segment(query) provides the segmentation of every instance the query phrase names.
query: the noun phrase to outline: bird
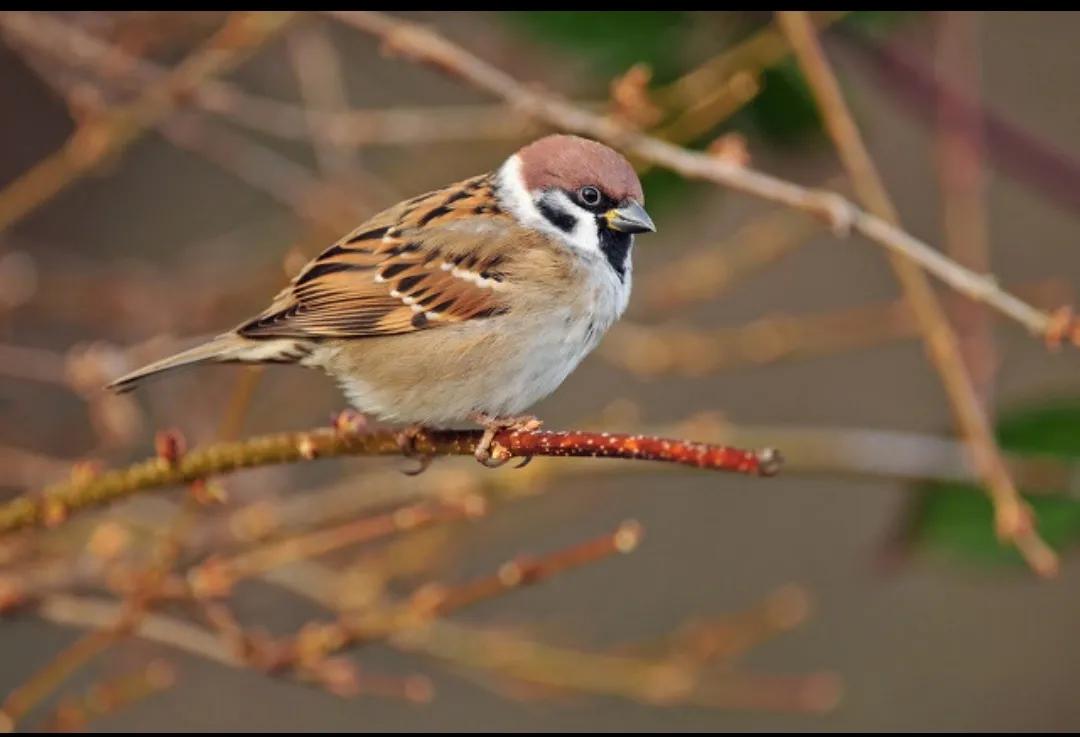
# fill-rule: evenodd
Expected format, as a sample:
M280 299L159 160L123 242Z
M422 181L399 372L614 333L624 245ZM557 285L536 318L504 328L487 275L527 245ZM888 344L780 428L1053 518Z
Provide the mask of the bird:
M631 253L635 235L657 230L645 208L641 183L630 162L603 143L572 135L553 134L526 144L492 171L410 198L375 215L308 262L262 313L202 344L135 370L108 385L113 391L126 391L153 375L190 365L216 362L258 364L289 363L320 369L337 381L352 407L364 415L407 427L399 437L405 451L424 428L446 428L467 420L485 429L474 455L483 465L496 466L507 459L492 451L496 432L539 427L538 419L524 412L560 385L626 310L632 285Z

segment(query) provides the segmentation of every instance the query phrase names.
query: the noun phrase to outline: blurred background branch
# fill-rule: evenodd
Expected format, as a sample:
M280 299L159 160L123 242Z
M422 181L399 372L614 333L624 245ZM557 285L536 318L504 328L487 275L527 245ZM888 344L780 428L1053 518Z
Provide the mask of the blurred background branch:
M0 99L4 99L0 201L0 511L50 524L0 536L0 728L356 729L458 729L1067 728L1075 725L1075 658L1069 647L1080 523L1080 453L1075 351L1045 351L1080 339L1075 317L1075 213L1077 169L1068 86L1076 28L1068 16L853 11L774 18L766 12L250 13L0 12ZM525 141L552 130L576 131L620 145L640 171L661 235L635 252L637 287L628 316L539 413L555 426L583 428L571 439L581 454L616 429L628 454L642 435L784 450L784 474L767 482L667 465L539 458L526 469L486 472L467 459L441 459L417 478L400 474L401 459L347 458L350 432L299 433L341 408L335 388L300 371L211 368L125 396L100 391L106 381L258 309L310 256L382 206L493 166ZM1028 562L1045 571L1062 555L1060 584L1034 586L1015 548L999 544L989 492ZM849 247L854 234L886 247L922 296L896 295L894 279L874 251ZM192 457L214 472L255 459L293 460L219 478L180 472ZM943 367L966 428L956 438L932 366ZM401 455L392 432L362 431L381 454ZM1016 320L1042 341L997 329L994 312ZM721 466L752 467L762 456L712 453ZM540 433L506 440L524 453L557 436ZM472 434L439 437L443 450L468 453ZM949 287L940 302L917 267ZM1028 506L1044 543L1018 522ZM923 336L937 360L929 367L913 338ZM75 515L56 490L91 504ZM158 482L186 486L183 494L156 492Z

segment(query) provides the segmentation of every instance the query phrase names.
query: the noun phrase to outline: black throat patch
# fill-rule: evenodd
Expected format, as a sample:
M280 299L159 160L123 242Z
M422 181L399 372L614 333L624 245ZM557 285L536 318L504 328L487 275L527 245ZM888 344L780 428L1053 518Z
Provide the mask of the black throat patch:
M606 220L598 214L596 220L599 247L609 264L621 281L625 281L627 263L633 240L633 234L616 231L608 227ZM537 209L544 218L564 233L572 233L579 221L576 216L563 210L546 198L540 198L536 203ZM604 209L598 205L596 210Z
M598 225L599 248L621 281L625 281L626 269L629 256L629 252L633 242L633 234L621 232L606 227L606 223L600 221Z

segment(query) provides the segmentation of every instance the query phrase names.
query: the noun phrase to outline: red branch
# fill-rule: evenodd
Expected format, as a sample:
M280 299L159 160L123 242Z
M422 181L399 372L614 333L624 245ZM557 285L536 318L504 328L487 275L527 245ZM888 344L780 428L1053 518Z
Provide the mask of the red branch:
M403 453L401 434L389 430L358 432L322 428L313 431L256 437L237 442L222 442L180 454L178 444L163 444L164 454L122 469L103 472L86 471L65 482L11 500L0 505L0 534L36 525L54 526L63 522L70 513L85 508L103 505L148 489L182 485L245 468L308 461L318 458L354 455L397 455ZM550 456L612 458L666 462L698 468L764 476L776 474L782 461L779 453L771 448L751 450L650 436L569 431L520 430L499 432L493 440L512 457ZM419 432L410 444L412 453L425 456L450 455L472 455L482 435L479 431L443 430Z

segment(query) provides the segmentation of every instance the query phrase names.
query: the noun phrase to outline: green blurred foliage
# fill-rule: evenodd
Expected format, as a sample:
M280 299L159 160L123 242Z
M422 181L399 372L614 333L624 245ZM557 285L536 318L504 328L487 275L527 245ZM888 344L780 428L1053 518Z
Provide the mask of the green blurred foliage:
M682 52L694 30L694 15L685 12L645 11L525 11L506 14L511 25L532 39L587 59L597 84L605 84L637 63L645 63L653 70L653 85L662 85L679 77L694 67ZM749 107L695 141L690 146L702 146L724 131L734 129L785 142L799 141L808 132L817 131L817 116L807 89L794 65L788 64L781 69L765 73L765 89ZM664 170L654 169L643 177L643 186L649 197L649 208L655 214L693 202L698 185ZM739 17L740 25L751 25Z
M919 485L916 490L919 495L911 530L913 542L921 548L957 559L989 564L1021 563L1020 557L1012 548L999 542L995 536L992 506L982 488L971 484L933 482ZM1080 463L1080 400L1065 400L1004 415L996 429L1002 449L1015 454L1058 458L1063 461ZM1051 489L1054 495L1030 494L1026 496L1035 511L1040 531L1049 544L1060 550L1080 539L1080 501L1066 497L1063 489Z
M766 70L761 77L762 89L753 102L732 119L732 126L751 131L772 143L786 145L826 141L821 134L821 121L811 92L795 61L790 59L774 67Z
M875 35L885 34L891 31L898 25L912 18L919 11L857 11L849 14L841 21L840 25L851 32Z
M645 62L654 72L654 82L662 84L671 81L685 71L679 50L692 27L689 13L672 11L520 11L506 15L513 24L535 39L579 55L589 60L598 78L607 79L622 73L635 64Z
M597 82L606 82L638 63L646 63L653 71L653 85L663 85L690 71L695 62L685 52L693 33L700 31L700 18L693 13L674 11L520 11L506 14L512 26L533 39L588 60ZM724 130L737 129L744 133L758 135L769 143L787 144L820 141L820 121L809 88L794 62L789 59L764 73L762 91L744 110L703 137L704 141L710 140ZM884 33L914 15L909 11L861 11L849 14L840 23L850 33ZM745 37L762 28L769 14L732 12L727 14L726 29L742 29L741 37ZM717 42L715 53L721 53L734 42Z
M702 45L690 43L693 34L702 32L702 14L677 11L519 11L505 14L510 26L533 40L587 60L597 86L606 83L635 64L646 63L653 71L653 86L666 84L691 70L702 59L692 60L684 50L692 46L700 49ZM698 140L689 142L692 147L702 147L724 132L735 130L761 140L764 145L799 146L826 143L811 92L793 60L789 59L763 73L761 92L752 102L727 121L720 122ZM696 185L667 172L652 171L642 181L649 196L651 209L660 212L671 206L692 202ZM762 28L770 20L770 14L733 12L724 14L715 27L729 32L724 41L717 41L716 54L731 46L730 37L743 38ZM865 11L850 14L842 22L850 32L879 32L912 15L904 12Z
M606 82L638 63L646 63L653 71L653 85L663 85L690 71L694 66L682 52L695 29L692 15L684 12L614 12L530 11L510 14L513 25L534 39L587 59L598 82ZM763 91L740 114L703 136L703 141L709 141L724 130L738 129L745 133L757 134L771 142L788 143L805 139L806 134L819 131L819 121L809 90L793 62L788 62L765 72ZM748 34L760 28L760 22L752 23L733 13L733 26L745 27ZM721 53L724 47L719 44L716 53Z

